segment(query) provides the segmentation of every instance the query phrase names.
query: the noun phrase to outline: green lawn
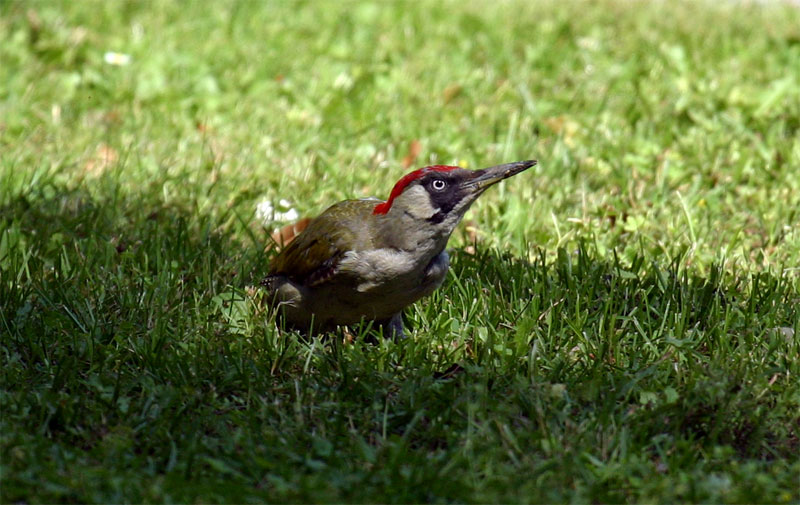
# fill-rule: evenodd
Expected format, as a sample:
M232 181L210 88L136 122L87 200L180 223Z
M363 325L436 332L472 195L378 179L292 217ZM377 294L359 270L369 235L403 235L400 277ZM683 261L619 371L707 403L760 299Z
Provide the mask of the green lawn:
M800 46L800 9L774 3L594 2L305 2L1 1L0 6L0 338L2 345L0 500L5 503L81 502L800 502ZM275 329L254 287L267 269L271 231L284 224L256 212L269 202L311 217L340 198L387 195L393 182L410 168L441 162L477 168L532 157L541 165L494 188L475 205L451 241L453 269L441 291L406 311L411 338L396 342L357 332L351 343L341 333L309 340Z

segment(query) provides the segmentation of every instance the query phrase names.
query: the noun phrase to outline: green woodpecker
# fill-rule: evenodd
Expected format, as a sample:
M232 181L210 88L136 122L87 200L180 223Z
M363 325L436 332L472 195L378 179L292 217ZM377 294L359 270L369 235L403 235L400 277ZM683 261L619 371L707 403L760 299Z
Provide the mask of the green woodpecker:
M402 309L429 294L442 284L449 267L449 258L445 247L452 232L470 206L489 186L534 166L536 160L509 163L480 170L469 170L453 166L430 166L408 173L395 184L387 200L382 202L373 199L347 200L330 206L272 260L268 275L261 284L266 287L270 303L289 326L304 330L329 329L337 325L346 325L372 320L384 329L384 335L403 336Z

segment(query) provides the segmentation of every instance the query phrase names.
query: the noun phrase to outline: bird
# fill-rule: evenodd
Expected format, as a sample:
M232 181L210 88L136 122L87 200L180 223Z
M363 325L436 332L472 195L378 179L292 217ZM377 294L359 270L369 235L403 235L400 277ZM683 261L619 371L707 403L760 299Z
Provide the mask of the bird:
M305 332L328 331L340 326L372 321L385 337L404 338L402 311L418 300L433 293L444 281L450 265L449 256L445 248L452 233L474 201L492 185L522 172L537 164L536 159L503 164L478 170L445 165L426 166L406 174L395 183L387 199L383 202L374 198L345 200L328 207L270 261L267 275L261 283L266 291L266 300L285 326Z

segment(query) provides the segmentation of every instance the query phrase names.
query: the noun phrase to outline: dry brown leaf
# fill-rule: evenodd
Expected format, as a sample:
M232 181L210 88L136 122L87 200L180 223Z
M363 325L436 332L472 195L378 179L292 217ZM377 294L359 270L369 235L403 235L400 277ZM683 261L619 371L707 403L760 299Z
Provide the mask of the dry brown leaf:
M542 122L550 129L557 134L561 133L564 127L565 119L563 116L557 116L551 117L543 118Z
M93 157L86 161L83 168L85 173L89 175L96 176L100 175L113 165L115 164L119 157L118 152L112 147L106 144L101 144L97 149Z
M447 104L460 95L463 89L461 85L457 83L454 83L449 85L444 89L443 94L443 100L445 104Z
M115 109L111 109L113 110L108 111L103 114L103 120L106 124L113 125L120 124L122 119L119 111Z
M474 220L470 220L465 223L465 230L467 234L467 238L470 243L475 243L478 239L478 230L479 232L478 224Z
M476 250L475 245L478 240L478 233L479 229L477 224L474 220L470 220L465 223L464 229L466 233L466 238L469 245L465 246L464 251L468 254L475 254Z
M414 163L421 152L422 146L419 140L414 139L410 142L408 151L407 155L403 158L402 163L403 167L407 169Z
M298 221L275 230L271 236L273 243L270 248L275 247L279 250L286 246L310 224L310 218L303 218Z
M574 144L576 135L580 129L580 124L570 118L563 116L557 116L545 118L541 121L554 133L563 137L565 143L571 148Z
M36 11L32 9L27 9L26 16L32 35L34 39L38 38L40 32L42 27L42 23L40 17Z

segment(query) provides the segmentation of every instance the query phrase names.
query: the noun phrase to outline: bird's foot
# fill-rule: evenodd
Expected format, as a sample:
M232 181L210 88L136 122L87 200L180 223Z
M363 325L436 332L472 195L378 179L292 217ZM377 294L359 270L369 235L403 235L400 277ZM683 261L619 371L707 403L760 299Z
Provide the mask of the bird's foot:
M383 337L397 339L403 339L407 337L404 331L402 313L397 313L388 320L377 322L377 327L381 329Z

